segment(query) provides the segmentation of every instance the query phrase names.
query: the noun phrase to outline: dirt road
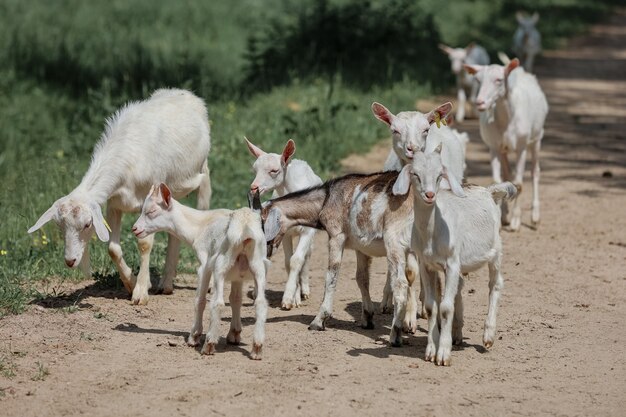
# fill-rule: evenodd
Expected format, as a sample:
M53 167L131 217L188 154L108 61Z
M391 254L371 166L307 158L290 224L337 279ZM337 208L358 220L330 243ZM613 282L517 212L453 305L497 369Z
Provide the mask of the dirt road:
M53 288L68 295L30 306L24 314L0 320L0 416L87 415L91 416L252 415L498 415L624 415L626 410L626 198L626 12L620 12L563 51L546 51L536 67L551 106L542 156L542 222L538 231L529 229L529 191L523 194L525 214L522 230L515 234L503 232L505 289L499 310L497 342L488 352L480 345L487 304L487 270L471 274L464 289L466 323L464 344L453 351L451 367L438 367L424 361L425 335L423 319L417 334L405 336L403 348L392 348L387 345L391 315L376 315L374 330L362 330L355 321L360 313L360 297L354 278L355 256L347 251L336 296L335 313L325 332L309 332L306 327L316 313L323 291L323 273L326 261L325 235L319 233L312 263L312 297L303 307L288 312L279 309L285 276L281 252L274 260L269 280L269 310L265 356L261 362L249 360L254 312L249 299L244 306L243 346L234 347L221 343L215 356L204 357L183 342L191 324L195 277L179 277L174 296L153 296L148 307L132 307L123 292L99 289L93 281ZM490 171L486 148L480 140L475 119L459 126L471 134L468 159L469 181L487 185ZM367 154L347 159L346 170L367 171L383 164L388 144L384 143ZM379 258L373 263L372 290L375 300L380 300L385 277L385 261ZM222 329L225 337L231 312L225 308Z

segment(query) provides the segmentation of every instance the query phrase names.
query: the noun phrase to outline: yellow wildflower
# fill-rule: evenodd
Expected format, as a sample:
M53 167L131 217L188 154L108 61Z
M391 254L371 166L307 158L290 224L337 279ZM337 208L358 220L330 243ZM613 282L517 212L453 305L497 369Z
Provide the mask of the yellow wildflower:
M6 256L8 252L6 250L2 249L1 251L0 249L0 256Z

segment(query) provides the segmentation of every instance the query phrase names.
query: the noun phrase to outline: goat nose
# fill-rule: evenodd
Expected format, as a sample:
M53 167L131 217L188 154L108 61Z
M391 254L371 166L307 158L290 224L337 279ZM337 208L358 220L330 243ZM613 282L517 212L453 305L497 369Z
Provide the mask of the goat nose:
M131 230L133 233L137 231L137 226L134 225Z
M250 187L250 189L253 193L254 192L258 190L258 185L254 184L253 183Z
M430 199L433 199L435 195L433 192L429 191L425 193L425 196Z
M68 267L73 267L76 261L76 258L72 258L74 259L65 259L65 262Z

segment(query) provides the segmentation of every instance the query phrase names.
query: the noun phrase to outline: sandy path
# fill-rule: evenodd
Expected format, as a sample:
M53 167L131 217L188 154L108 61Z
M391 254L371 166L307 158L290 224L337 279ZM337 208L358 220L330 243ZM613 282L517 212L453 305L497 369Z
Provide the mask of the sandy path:
M487 302L487 270L471 274L464 289L466 324L464 345L454 350L451 367L437 367L422 360L425 346L424 320L416 335L408 335L402 348L390 348L387 344L391 315L377 315L375 330L361 330L354 320L360 315L360 297L354 278L355 256L346 252L333 314L326 332L310 332L305 328L316 313L322 296L326 238L320 232L312 264L312 297L302 308L286 312L279 309L284 277L282 252L275 258L270 277L268 296L270 303L264 361L249 361L254 312L248 300L244 309L243 346L219 346L217 355L205 358L183 344L191 322L194 276L179 278L174 296L153 296L148 307L132 307L122 292L100 289L92 282L54 288L67 294L30 307L26 313L0 320L0 416L88 415L93 416L128 415L392 415L624 415L626 382L626 217L626 12L615 14L609 24L595 27L588 35L575 40L567 50L546 52L536 69L551 106L542 158L542 223L538 232L525 227L518 234L504 233L505 254L503 267L506 285L498 318L498 341L488 352L480 346ZM488 184L489 167L486 149L478 136L476 120L461 125L472 137L468 154L470 181ZM347 159L346 170L366 171L383 164L388 144L384 143L367 154ZM373 299L380 300L385 276L385 261L377 258L372 266ZM529 222L529 193L524 193L525 225ZM224 337L229 325L222 323ZM12 369L16 376L5 377Z

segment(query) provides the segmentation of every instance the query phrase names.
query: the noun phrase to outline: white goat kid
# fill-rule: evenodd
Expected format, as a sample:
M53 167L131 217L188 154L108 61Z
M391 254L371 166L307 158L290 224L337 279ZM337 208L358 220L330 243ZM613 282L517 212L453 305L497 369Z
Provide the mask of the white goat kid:
M532 165L533 198L531 208L531 219L533 226L537 226L540 220L539 185L540 175L539 154L544 133L544 125L548 110L548 102L535 77L520 68L518 59L513 59L508 65L466 66L466 70L476 76L482 84L477 99L477 105L480 112L480 131L483 140L490 150L493 181L497 183L510 180L512 175L514 184L519 188L521 193L527 153L530 149ZM513 209L510 222L508 218L508 206L505 202L502 207L502 216L503 224L509 224L512 231L519 230L521 223L521 205L517 196L513 202ZM512 173L508 161L508 152L515 152L514 168Z
M531 17L527 16L517 11L516 16L518 27L514 33L512 50L520 60L523 67L527 72L532 72L535 56L540 53L542 48L541 43L541 36L539 32L535 27L539 19L539 14L535 12Z
M150 286L149 262L154 236L139 239L138 245L141 255L141 265L137 279L124 261L120 241L120 234L122 213L140 211L144 197L152 184L166 180L171 186L175 196L182 197L198 189L198 208L209 208L211 189L207 158L210 148L210 131L206 107L203 101L188 91L176 89L162 89L156 91L145 101L129 103L107 120L104 133L95 147L89 169L78 186L69 194L57 200L27 232L32 233L51 220L55 221L62 230L65 240L65 262L69 268L80 266L86 275L90 276L88 244L94 230L101 241L109 241L108 251L117 267L123 284L131 294L133 304L147 304ZM176 273L180 243L175 237L169 236L166 265L159 287L166 294L173 292L173 279ZM107 220L110 227L110 235L100 207L107 202Z
M267 313L267 302L265 296L266 273L269 262L266 258L266 244L259 214L248 208L242 208L234 211L224 209L203 211L184 206L174 199L170 190L164 183L152 188L144 202L141 214L132 229L136 236L141 239L159 231L166 231L192 246L200 263L198 270L198 283L196 294L193 325L187 342L191 346L198 346L202 332L202 321L209 284L212 281L210 309L210 322L202 354L214 354L216 346L219 340L220 310L224 305L224 280L231 281L230 303L232 311L232 318L227 340L231 344L240 344L242 327L241 320L242 288L244 279L253 279L256 287L256 296L255 300L256 318L251 359L261 359L265 335L264 329Z
M457 98L458 102L457 105L456 120L461 123L465 117L465 107L468 94L474 115L477 115L475 105L476 97L478 93L479 85L478 81L464 70L463 64L482 65L488 65L490 62L489 56L483 47L474 43L470 43L466 48L453 48L440 43L439 48L448 55L451 62L451 68L456 78Z
M322 181L305 161L292 159L296 149L294 141L290 139L286 144L281 154L267 153L257 146L253 144L246 138L246 143L251 154L257 158L252 167L256 175L250 187L251 192L263 193L273 191L273 198L280 197L293 192L322 184ZM298 226L292 228L287 232L283 241L283 247L285 258L285 268L288 274L288 280L285 287L282 302L282 308L288 310L294 307L300 307L302 299L308 299L310 294L308 264L313 246L313 242L316 230L312 228ZM295 251L293 247L295 238L298 239Z
M476 270L486 263L489 267L490 282L489 308L484 331L483 342L486 347L492 346L495 336L497 305L503 283L500 268L502 252L500 236L499 209L494 200L513 196L517 189L510 183L498 184L487 188L472 186L464 189L448 171L442 161L440 144L433 152L417 154L412 164L404 166L393 188L394 195L407 195L412 185L414 200L414 223L412 241L412 248L419 255L420 275L424 285L426 310L428 322L428 335L425 359L440 365L449 365L452 343L461 343L463 318L460 288L460 273L465 274ZM443 178L447 179L451 187L451 191L441 189L440 184ZM394 293L397 311L402 309L402 298ZM445 272L445 284L438 283L438 271ZM443 292L442 300L436 294L438 286ZM439 336L438 315L441 322L441 333Z

